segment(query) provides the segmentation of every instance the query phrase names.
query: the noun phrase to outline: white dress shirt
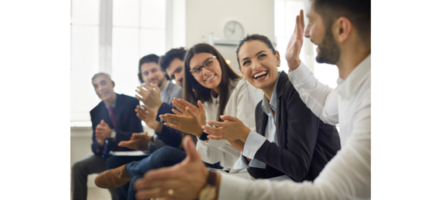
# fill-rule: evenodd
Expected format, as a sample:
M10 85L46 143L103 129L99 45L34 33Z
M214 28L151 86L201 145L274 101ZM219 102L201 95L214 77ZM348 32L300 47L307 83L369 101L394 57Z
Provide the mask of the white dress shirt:
M243 78L237 81L231 82L229 89L230 95L226 106L224 110L224 115L228 115L236 117L241 120L244 124L252 130L256 129L255 122L255 107L262 97L262 91L257 89L248 83ZM210 140L206 141L198 140L196 147L200 153L203 161L211 164L219 162L222 167L231 169L240 156L240 151L234 148L225 140ZM219 104L219 95L216 98L212 97L212 102L207 102L203 103L207 120L217 121L217 115Z
M371 59L368 55L350 74L346 80L338 79L338 87L334 90L320 83L306 67L303 63L295 70L289 73L289 78L305 103L319 118L325 122L340 123L342 148L336 155L325 167L313 183L309 181L298 183L291 181L276 182L265 180L250 181L225 174L222 174L219 193L219 199L265 199L299 199L303 200L312 199L371 199L371 74Z

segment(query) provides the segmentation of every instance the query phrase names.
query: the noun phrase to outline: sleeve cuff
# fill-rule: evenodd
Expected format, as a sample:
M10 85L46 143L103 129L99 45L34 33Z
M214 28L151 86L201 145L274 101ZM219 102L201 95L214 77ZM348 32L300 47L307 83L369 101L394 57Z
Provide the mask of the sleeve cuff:
M254 158L254 159L251 160L249 164L249 167L258 168L264 169L266 168L266 164L264 162L260 161L259 160Z
M247 180L243 178L229 174L221 173L221 177L220 186L218 193L218 199L220 200L241 199L247 199L246 195L249 189L253 187L252 181Z
M250 167L247 164L247 160L244 160L247 158L243 157L243 156L241 153L239 158L236 162L233 167L233 169L246 169Z
M302 61L298 68L288 73L289 78L291 82L295 85L300 85L306 82L310 75L311 77L312 73Z
M110 138L111 137L112 138L116 138L116 132L113 128L112 130Z
M174 108L170 105L166 103L162 103L162 104L159 108L157 113L156 114L156 121L158 121L162 123L163 123L163 120L160 119L159 115L168 113L172 113L172 108Z
M258 150L264 143L264 142L268 139L254 131L251 131L248 136L245 143L243 151L243 155L247 157L247 158L254 159L255 155Z

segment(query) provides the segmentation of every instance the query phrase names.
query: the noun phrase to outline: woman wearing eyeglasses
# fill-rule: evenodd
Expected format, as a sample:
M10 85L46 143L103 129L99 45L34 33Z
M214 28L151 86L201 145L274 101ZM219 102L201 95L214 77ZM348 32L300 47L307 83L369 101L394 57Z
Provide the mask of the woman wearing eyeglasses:
M254 118L255 106L262 97L262 92L249 84L232 70L223 57L215 48L207 44L197 44L187 51L184 63L185 68L184 77L184 100L180 99L175 99L173 103L182 113L175 111L175 115L171 114L160 115L160 118L166 122L164 124L180 131L194 135L198 138L197 149L201 154L203 161L210 163L220 162L220 165L225 168L232 169L230 173L239 173L239 170L234 170L233 167L235 163L240 156L240 152L237 148L243 145L241 141L209 140L201 127L206 124L206 120L210 120L221 121L221 115L230 115L238 118L251 129L255 129L255 122ZM244 176L249 176L246 170L242 170Z
M255 106L261 99L263 95L261 91L255 88L234 72L226 62L222 55L213 47L207 44L198 44L189 49L185 57L184 66L184 79L183 83L184 91L184 99L174 99L172 103L179 110L173 109L174 114L159 115L165 125L178 130L186 134L192 134L198 138L197 149L201 154L204 162L213 164L219 162L224 169L245 178L252 178L245 169L237 170L233 169L234 164L240 156L240 152L237 148L244 145L241 141L211 140L207 139L207 134L203 132L201 127L206 124L206 120L210 120L221 121L220 116L225 115L235 116L243 122L248 128L255 129ZM128 200L135 199L136 192L134 186L136 179L142 178L145 173L150 170L174 165L182 161L186 156L185 152L179 149L170 146L166 146L157 150L148 157L140 161L130 163L114 169L108 170L98 176L95 180L96 185L103 188L118 188L130 182L129 189L127 196ZM172 195L173 191L171 187L168 192Z

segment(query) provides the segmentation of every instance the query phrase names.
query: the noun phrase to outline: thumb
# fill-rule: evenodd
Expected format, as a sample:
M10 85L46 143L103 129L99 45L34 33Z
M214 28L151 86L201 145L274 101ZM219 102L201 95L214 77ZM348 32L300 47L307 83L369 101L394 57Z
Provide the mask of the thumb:
M197 116L192 112L194 111L190 111L192 110L188 107L186 107L186 109L187 113L188 113L193 117L197 119Z
M187 155L187 159L190 161L194 161L201 160L200 155L196 149L194 143L192 141L191 136L187 135L183 140L183 147Z
M241 121L239 120L235 117L233 117L229 115L224 115L220 116L221 119L225 121Z
M105 125L103 124L105 123L103 119L102 119L100 123L101 125Z

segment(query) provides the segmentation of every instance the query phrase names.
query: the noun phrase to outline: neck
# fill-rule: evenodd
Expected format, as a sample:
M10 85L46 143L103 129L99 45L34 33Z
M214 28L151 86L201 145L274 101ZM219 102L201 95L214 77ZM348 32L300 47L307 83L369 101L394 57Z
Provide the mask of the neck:
M113 93L111 97L112 98L110 98L107 100L103 102L108 106L114 105L112 104L115 102L116 98L116 93Z
M220 88L218 85L217 87L212 89L215 93L216 95L213 96L217 97L220 93Z
M371 53L371 48L366 48L362 45L361 44L357 44L350 48L345 51L341 51L340 59L336 64L339 70L339 77L344 80L348 77L351 72Z
M268 98L269 102L271 100L271 96L273 93L274 88L275 90L275 83L277 82L275 82L266 88L262 89L263 92L266 98Z
M168 80L165 78L161 85L160 84L159 88L161 92L165 86L166 85Z

